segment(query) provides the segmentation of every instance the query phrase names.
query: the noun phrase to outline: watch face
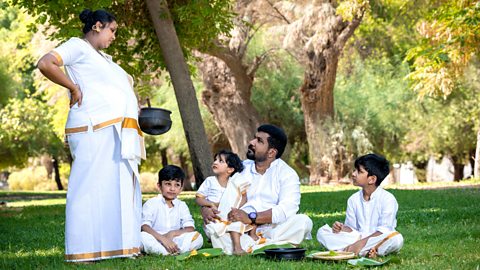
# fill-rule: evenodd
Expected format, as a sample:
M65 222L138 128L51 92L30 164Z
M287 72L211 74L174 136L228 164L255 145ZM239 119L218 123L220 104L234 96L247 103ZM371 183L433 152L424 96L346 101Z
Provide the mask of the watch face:
M251 219L255 219L257 217L257 213L256 212L253 212L249 213L248 217Z

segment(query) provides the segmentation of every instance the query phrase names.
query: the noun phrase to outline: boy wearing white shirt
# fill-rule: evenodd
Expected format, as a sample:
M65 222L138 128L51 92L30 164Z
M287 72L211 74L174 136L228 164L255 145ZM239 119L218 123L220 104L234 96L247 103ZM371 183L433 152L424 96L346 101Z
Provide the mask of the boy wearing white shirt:
M143 207L142 218L141 235L143 251L149 254L156 254L163 255L178 254L201 248L203 244L203 239L200 233L195 231L194 226L194 221L185 202L177 199L178 194L181 192L185 175L181 168L173 165L168 165L159 171L159 177L158 186L161 193L156 197L148 200Z
M403 245L403 236L395 230L396 224L396 215L398 208L398 203L393 195L379 186L384 179L389 173L389 163L384 157L374 154L369 154L358 158L355 162L355 170L353 174L353 184L363 189L354 194L348 199L347 206L345 224L337 221L331 226L325 225L318 230L317 235L318 241L324 246L330 250L340 250L352 252L361 256L375 257L378 255L383 256L393 252L398 252Z

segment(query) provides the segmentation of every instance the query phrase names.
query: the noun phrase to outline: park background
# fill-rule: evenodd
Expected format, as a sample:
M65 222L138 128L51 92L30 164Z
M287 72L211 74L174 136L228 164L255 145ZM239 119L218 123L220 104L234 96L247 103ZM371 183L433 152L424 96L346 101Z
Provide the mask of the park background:
M480 61L480 3L476 1L432 0L403 1L397 0L293 1L258 0L136 1L52 1L0 0L0 156L2 212L2 250L9 250L2 257L3 263L20 256L16 266L29 265L29 259L47 268L49 255L61 265L64 193L54 190L67 189L71 158L64 142L64 127L68 110L67 91L46 80L36 69L36 63L41 56L71 36L81 36L78 14L86 7L93 9L105 8L115 14L120 25L115 42L107 51L126 70L135 77L136 91L143 107L148 96L153 106L171 110L173 124L170 131L160 136L146 136L147 159L141 166L143 191L150 197L155 190L157 170L166 164L177 164L186 170L193 185L185 185L185 190L194 189L209 173L213 153L227 147L244 157L248 141L253 135L258 124L268 122L283 127L288 134L289 142L284 158L301 175L303 198L301 211L314 215L315 229L322 223L343 219L346 198L355 191L348 188L354 160L359 155L375 152L386 156L392 162L392 172L386 184L400 191L394 192L407 211L398 213L400 228L412 233L422 226L441 221L441 228L423 232L406 255L422 254L423 242L432 232L436 239L426 245L452 251L447 260L440 250L426 261L410 262L413 268L435 263L441 268L455 268L451 263L459 261L471 268L478 265L478 208L478 186L480 146ZM11 229L13 225L21 230L29 230L27 224L37 225L43 220L53 223L46 231L52 235L51 241L37 243L55 247L45 254L30 246L33 235L20 236ZM466 242L467 246L454 252L455 245L439 244L454 239ZM173 35L156 37L171 25L175 28ZM152 12L151 2L164 3L159 13ZM17 242L28 251L23 255L10 246ZM448 236L450 226L459 228L458 237ZM184 62L171 62L171 56L180 54ZM408 194L403 188L422 189ZM467 189L442 189L468 185ZM177 65L185 67L183 74L176 69ZM161 21L152 20L153 13ZM192 135L187 142L185 132ZM193 206L186 192L186 201Z

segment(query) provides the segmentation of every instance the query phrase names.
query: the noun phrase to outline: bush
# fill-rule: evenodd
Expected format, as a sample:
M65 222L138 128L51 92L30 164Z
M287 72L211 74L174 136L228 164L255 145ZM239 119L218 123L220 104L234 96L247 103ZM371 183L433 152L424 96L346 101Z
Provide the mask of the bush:
M53 178L48 177L46 169L42 166L35 166L33 167L28 167L16 172L11 173L8 180L10 190L22 190L45 191L50 191L57 190L57 186Z
M140 184L142 193L158 193L157 185L158 179L158 175L154 173L146 172L144 172L140 174Z

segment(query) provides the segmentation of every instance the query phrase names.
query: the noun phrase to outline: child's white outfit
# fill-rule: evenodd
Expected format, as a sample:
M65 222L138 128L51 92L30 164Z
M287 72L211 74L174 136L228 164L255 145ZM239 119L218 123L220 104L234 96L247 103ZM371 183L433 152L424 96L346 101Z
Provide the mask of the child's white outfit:
M200 187L197 192L196 196L204 198L218 205L219 217L216 221L205 225L205 232L212 240L212 246L215 248L222 248L226 254L231 254L233 247L231 243L225 243L221 241L213 241L228 232L237 232L242 234L252 229L252 226L244 224L240 222L232 222L228 221L228 214L231 210L231 208L239 208L242 197L246 192L251 182L245 177L241 177L239 173L236 173L228 180L226 188L222 187L215 176L208 177ZM212 238L213 234L218 237Z
M363 191L361 190L353 194L348 200L347 204L346 217L344 225L349 227L354 231L350 232L344 232L334 233L329 225L325 225L318 230L317 235L318 241L329 250L342 250L348 246L376 232L383 233L379 236L369 238L365 246L360 252L360 256L366 256L371 249L375 249L380 256L399 251L403 245L403 237L399 232L395 231L396 223L396 216L398 209L398 204L394 196L389 192L380 187L378 187L371 195L369 201L365 201L363 197Z
M142 225L148 225L154 230L160 234L165 234L173 230L178 230L187 227L194 227L194 221L186 204L186 203L178 199L172 200L173 208L169 208L163 196L161 194L149 200L143 205L142 220ZM194 231L194 232L185 233L172 239L174 243L176 243L182 253L201 248L203 244L203 238L199 232ZM152 235L142 231L141 237L143 249L146 253L153 254L159 254L168 255L169 253L161 243Z

